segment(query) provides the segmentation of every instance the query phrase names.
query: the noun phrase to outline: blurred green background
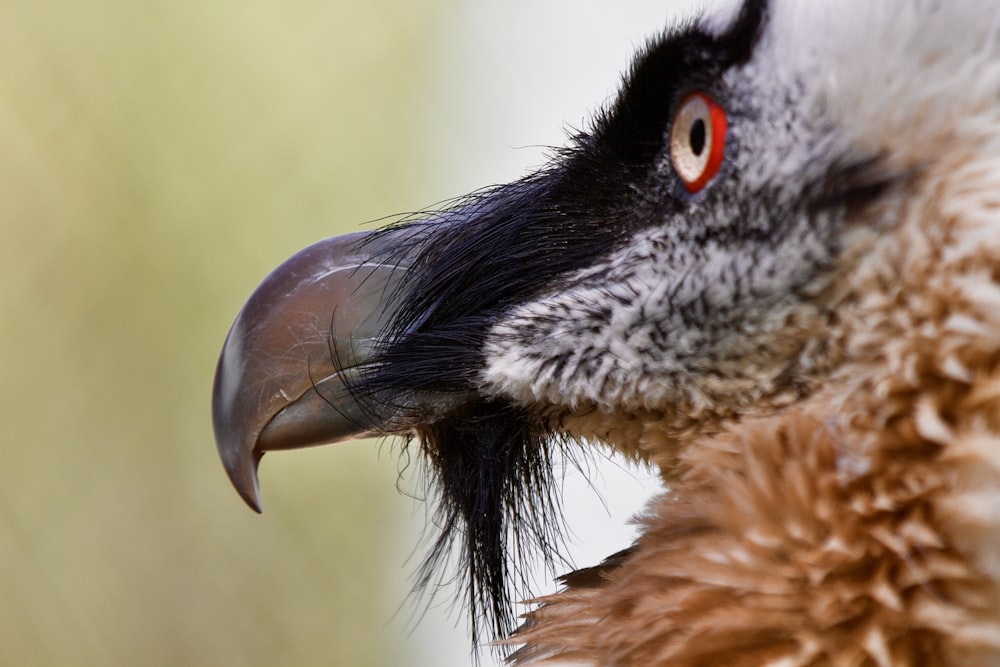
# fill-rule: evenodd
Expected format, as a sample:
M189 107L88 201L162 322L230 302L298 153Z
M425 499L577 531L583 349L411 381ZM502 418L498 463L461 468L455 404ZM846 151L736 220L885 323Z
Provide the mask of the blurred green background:
M613 91L629 52L667 16L661 2L648 1L635 26L615 32L607 16L573 3L539 3L548 16L497 27L505 3L473 18L458 0L283 0L90 0L5 0L0 6L0 385L4 410L0 434L0 665L436 665L469 663L463 624L443 641L433 621L410 634L419 606L406 605L407 577L424 516L420 506L397 490L399 465L390 447L359 443L268 458L262 470L265 515L245 509L225 478L211 439L209 399L216 356L232 319L255 285L286 256L320 238L347 231L385 215L414 210L486 183L511 178L542 159L538 150L511 150L518 145L562 142L563 123L575 126ZM597 82L555 115L518 100L546 96L565 101L567 84L582 80ZM480 50L521 67L521 77L487 67L471 73L460 55ZM566 26L566 15L587 26L574 51L557 45L553 26ZM509 125L515 116L546 119L544 128ZM624 546L617 535L595 557ZM611 56L594 47L615 35Z
M0 665L407 665L387 636L392 607L403 602L398 578L378 576L402 568L414 533L392 528L408 521L393 491L398 469L370 443L269 460L263 477L287 482L266 485L267 513L260 518L242 506L222 473L212 442L208 408L213 367L225 332L247 294L276 263L302 246L380 216L420 206L424 170L399 157L414 154L415 108L444 3L264 1L6 0L0 5L0 342L3 462L0 466ZM403 532L395 548L373 548L372 541Z

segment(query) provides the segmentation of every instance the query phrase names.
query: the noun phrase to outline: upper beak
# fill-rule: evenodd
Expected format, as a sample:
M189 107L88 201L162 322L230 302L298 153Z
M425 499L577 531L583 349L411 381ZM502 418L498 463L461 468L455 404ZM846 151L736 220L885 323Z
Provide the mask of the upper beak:
M405 246L405 229L379 233L355 233L318 242L290 258L263 281L237 316L223 347L215 376L212 405L214 430L218 449L228 475L244 500L256 511L261 511L257 468L264 451L322 444L382 432L373 410L353 399L350 390L392 316L406 269L406 257L397 252L389 256L387 248Z

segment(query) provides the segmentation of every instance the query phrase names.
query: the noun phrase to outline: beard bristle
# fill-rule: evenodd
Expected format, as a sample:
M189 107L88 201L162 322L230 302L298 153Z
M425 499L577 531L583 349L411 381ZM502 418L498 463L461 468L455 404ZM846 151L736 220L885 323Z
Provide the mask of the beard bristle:
M420 447L429 464L429 481L434 499L434 522L438 533L417 572L415 591L434 593L438 582L450 582L458 587L460 599L469 612L472 640L478 647L487 631L492 641L509 636L516 626L515 602L529 596L530 574L540 562L551 575L570 565L563 557L564 531L557 474L570 449L565 439L546 434L525 411L502 402L481 401L420 430ZM457 558L457 573L448 576L452 558Z

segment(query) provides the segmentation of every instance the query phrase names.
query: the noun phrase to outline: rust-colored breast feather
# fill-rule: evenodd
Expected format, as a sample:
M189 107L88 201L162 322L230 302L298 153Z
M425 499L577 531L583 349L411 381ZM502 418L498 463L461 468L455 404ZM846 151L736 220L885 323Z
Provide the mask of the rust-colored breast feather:
M673 492L656 500L643 520L644 533L634 554L599 587L574 589L546 598L517 638L535 647L524 655L551 655L617 665L894 665L977 664L971 657L982 642L993 645L1000 637L986 577L962 554L949 530L961 460L969 456L921 436L912 420L901 419L874 439L817 411L803 408L777 419L748 424L738 432L689 448ZM859 460L854 457L857 447L872 448ZM946 659L968 653L968 661ZM995 414L1000 404L988 404Z

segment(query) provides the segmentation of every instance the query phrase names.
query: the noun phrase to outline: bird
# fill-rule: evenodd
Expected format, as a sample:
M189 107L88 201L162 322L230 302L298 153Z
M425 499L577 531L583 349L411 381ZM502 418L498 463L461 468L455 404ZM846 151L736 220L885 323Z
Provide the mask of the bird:
M423 460L435 492L438 536L417 579L425 584L458 553L456 584L474 620L473 642L488 636L516 664L809 666L1000 665L1000 8L991 0L723 0L665 29L639 49L616 95L538 171L381 228L326 239L294 255L266 278L240 311L222 348L213 387L214 436L225 468L242 498L259 511L258 465L264 453L372 435L398 437ZM660 472L665 487L637 517L638 538L604 561L562 576L558 589L532 598L519 618L512 598L527 558L559 559L562 529L555 458L612 450Z

